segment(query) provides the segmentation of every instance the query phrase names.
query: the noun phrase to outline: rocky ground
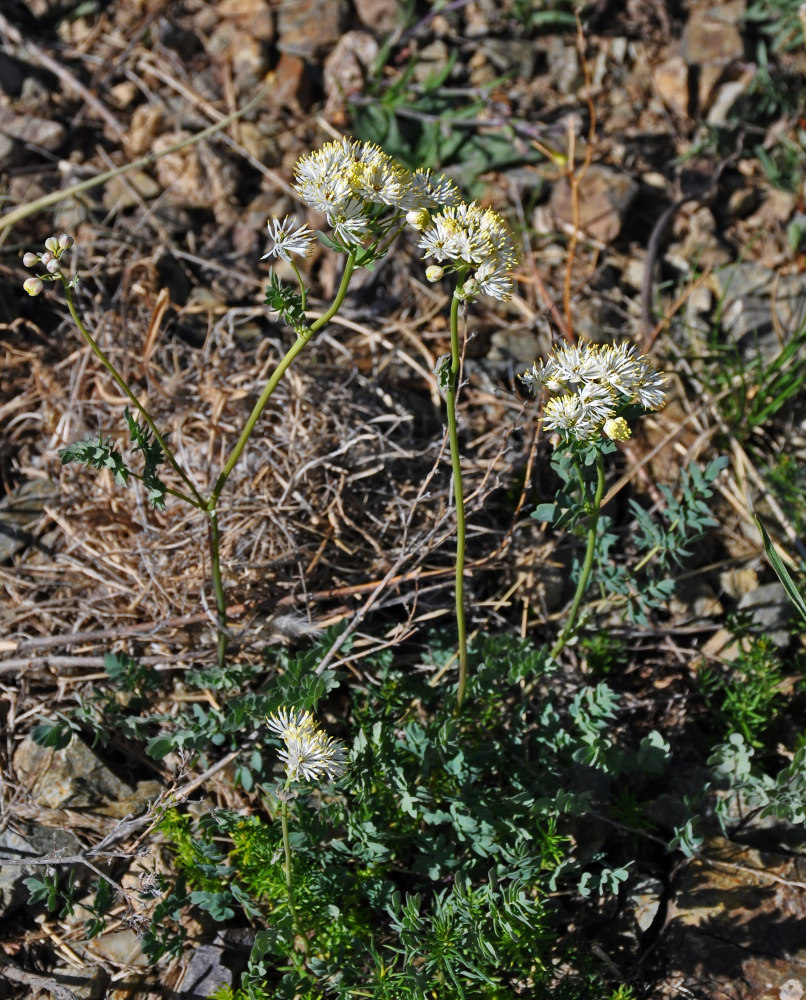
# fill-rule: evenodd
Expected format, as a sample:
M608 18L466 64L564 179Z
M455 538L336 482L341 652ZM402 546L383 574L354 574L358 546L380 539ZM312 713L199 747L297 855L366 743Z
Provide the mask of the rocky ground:
M177 778L128 745L44 749L30 741L30 727L42 716L65 710L103 678L104 652L115 647L176 675L214 656L202 525L177 508L156 514L108 479L60 466L56 450L79 437L119 426L121 402L95 370L55 288L32 300L22 294L22 253L61 231L75 235L80 306L90 326L204 479L239 431L238 419L287 336L262 305L266 218L301 211L290 185L293 162L316 146L343 133L378 143L409 166L435 166L506 216L525 243L515 298L507 304L483 304L472 318L462 415L470 500L474 627L515 628L538 636L563 605L566 552L529 517L548 453L513 376L560 338L633 339L670 373L673 400L642 437L624 446L625 490L652 502L688 462L728 453L732 464L713 501L721 526L686 567L670 613L652 632L624 631L634 651L622 685L637 714L679 737L702 708L692 691L698 661L731 656L725 614L740 608L779 645L785 668L790 736L802 727L798 651L782 590L766 566L750 510L759 510L782 548L803 565L806 354L805 29L793 3L743 1L582 3L578 31L569 4L481 0L430 5L378 0L247 0L81 3L30 0L0 9L0 350L1 708L4 720L0 822L0 986L8 995L127 997L160 983L174 995L205 996L232 978L245 945L235 932L196 928L198 944L157 975L138 947L137 928L119 925L88 941L81 921L28 906L22 880L50 862L106 844L130 852L114 878L132 887L145 877L131 852L145 826L136 820ZM448 621L451 545L440 401L430 373L448 341L446 293L426 283L412 248L401 248L358 282L343 312L277 396L222 514L231 611L247 658L278 637L294 640L360 613L370 637L383 631L402 642L434 619ZM800 1000L806 989L801 831L750 822L745 838L712 837L698 859L642 867L626 892L587 915L591 926L604 928L598 947L640 996ZM304 262L317 309L330 300L338 274L324 248ZM212 800L246 804L223 767L202 788ZM513 484L538 468L513 504ZM251 110L221 127L221 122L262 94ZM170 150L215 125L207 139ZM377 590L391 569L395 586Z

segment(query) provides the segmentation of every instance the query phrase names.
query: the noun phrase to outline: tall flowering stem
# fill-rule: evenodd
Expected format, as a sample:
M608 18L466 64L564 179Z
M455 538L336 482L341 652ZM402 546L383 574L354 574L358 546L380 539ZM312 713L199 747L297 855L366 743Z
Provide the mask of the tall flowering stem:
M461 357L458 325L460 303L469 304L482 294L501 300L510 298L513 291L512 270L519 259L511 234L500 216L491 209L461 202L451 191L451 198L439 212L425 207L407 213L407 221L419 234L418 244L425 256L438 262L425 268L428 281L439 281L448 274L455 274L457 283L452 300L450 317L451 351L449 366L439 366L437 374L445 393L457 524L455 598L458 645L459 673L456 696L456 712L461 712L467 688L467 637L464 594L464 572L466 529L461 464L458 442L456 399L460 381Z
M455 607L458 641L459 674L456 698L456 711L460 713L464 700L467 682L467 634L464 599L464 574L466 531L461 458L459 450L456 402L461 372L461 356L459 336L459 309L463 288L463 275L460 275L452 301L450 317L451 347L450 370L445 394L448 423L448 432L456 516Z
M296 340L272 374L254 406L238 440L229 455L204 508L210 520L211 560L211 572L219 622L217 661L220 668L225 664L227 643L226 628L226 605L219 553L219 536L216 507L227 480L238 462L255 427L279 382L296 357L300 354L315 333L334 316L343 303L355 266L355 251L348 255L338 293L330 308L321 317L308 327L298 330Z
M301 943L303 950L307 952L307 939L304 933L295 904L293 878L293 862L290 843L289 830L289 803L287 795L290 784L290 778L286 783L281 804L281 823L284 853L284 866L287 900L296 934Z
M322 316L308 327L297 331L297 339L273 372L254 406L238 440L229 455L216 482L206 506L207 510L214 510L225 484L237 463L258 421L282 377L291 364L308 343L313 335L331 320L343 304L355 266L356 252L348 254L339 289L332 305Z

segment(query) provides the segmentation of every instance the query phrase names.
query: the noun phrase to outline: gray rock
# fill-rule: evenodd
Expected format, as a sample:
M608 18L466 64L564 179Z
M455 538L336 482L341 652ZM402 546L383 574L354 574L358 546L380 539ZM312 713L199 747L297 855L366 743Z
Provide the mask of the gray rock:
M36 541L36 533L46 504L52 501L59 493L59 486L48 480L27 480L0 501L0 561L5 561Z
M34 824L17 824L15 828L8 827L0 833L0 916L5 916L28 901L28 891L22 881L36 874L41 875L44 870L42 866L27 866L16 863L27 858L38 858L52 854L73 855L82 848L78 840L70 831Z
M782 649L787 647L791 640L791 631L790 624L794 611L782 585L775 581L760 586L744 595L738 603L738 609L748 612L756 629L769 637L773 644Z
M775 325L790 333L801 328L806 320L806 275L788 275L778 278L775 271L751 262L743 262L722 268L711 275L711 286L722 301L722 326L724 331L739 347L747 360L753 360L759 355L768 362L779 355L782 345Z
M115 775L80 739L76 738L63 750L40 746L27 736L19 745L14 755L13 764L18 781L27 787L32 801L46 808L91 809L132 796L132 789Z
M185 972L182 983L183 992L198 996L210 997L223 986L231 986L233 977L230 969L223 964L224 949L214 944L203 944L195 949Z
M16 115L8 108L0 107L0 132L20 142L52 152L58 150L64 142L67 134L66 128L57 122L29 114L23 115Z
M69 989L78 1000L104 1000L109 982L109 974L99 966L91 968L77 969L71 966L55 968L48 976L56 983Z
M346 0L291 0L278 6L277 13L278 49L283 52L309 59L319 58L332 49L346 28L349 8Z

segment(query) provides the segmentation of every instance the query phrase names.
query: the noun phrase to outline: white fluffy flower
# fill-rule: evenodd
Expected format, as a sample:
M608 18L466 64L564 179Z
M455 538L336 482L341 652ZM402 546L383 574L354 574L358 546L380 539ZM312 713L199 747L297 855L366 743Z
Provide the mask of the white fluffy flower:
M315 240L315 236L306 225L294 228L296 220L287 216L281 221L275 217L268 220L269 236L272 244L269 250L261 259L272 257L280 258L290 262L292 253L305 257L311 253Z
M297 730L288 734L284 741L285 747L278 752L278 756L284 761L287 777L292 780L316 781L325 775L333 781L345 771L346 759L343 744L338 740L328 737L320 730Z
M472 294L484 293L502 300L511 297L513 286L511 271L517 263L518 256L510 233L500 216L490 209L483 209L475 203L468 204L461 202L432 215L429 222L422 230L417 244L424 252L423 257L433 257L437 262L450 261L454 269L474 268L472 279L476 284Z
M334 780L342 774L346 766L346 756L344 746L340 740L329 737L317 724L309 711L281 708L266 719L269 729L283 741L284 745L277 753L285 765L286 775L289 780L315 781L324 776Z
M536 363L520 378L533 393L542 388L553 394L562 393L545 404L544 426L549 429L559 429L584 441L602 432L613 440L625 440L630 436L629 426L618 410L631 403L640 403L646 410L658 410L666 401L665 378L632 344L623 343L616 345L581 344L558 347L541 366Z

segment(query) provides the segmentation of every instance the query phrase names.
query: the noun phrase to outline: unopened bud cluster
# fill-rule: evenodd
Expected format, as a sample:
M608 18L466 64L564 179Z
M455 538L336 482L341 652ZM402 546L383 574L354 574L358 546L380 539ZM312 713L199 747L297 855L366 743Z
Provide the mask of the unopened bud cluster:
M41 293L44 287L44 282L56 280L62 278L60 261L64 253L74 245L74 238L67 234L63 234L58 237L54 236L48 237L45 242L45 251L41 253L36 253L29 251L24 254L22 260L24 266L30 268L41 264L47 273L37 276L28 277L23 284L24 289L30 296L35 296Z

